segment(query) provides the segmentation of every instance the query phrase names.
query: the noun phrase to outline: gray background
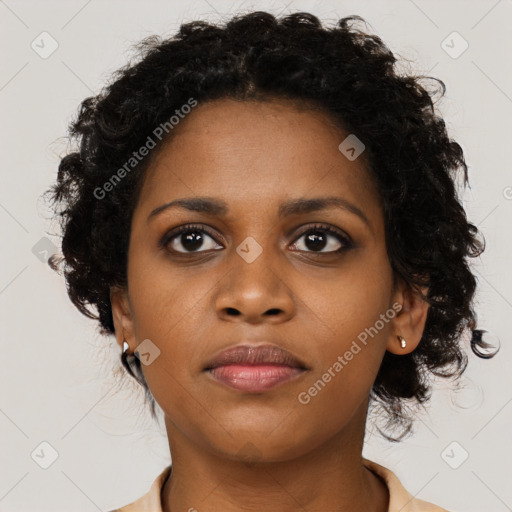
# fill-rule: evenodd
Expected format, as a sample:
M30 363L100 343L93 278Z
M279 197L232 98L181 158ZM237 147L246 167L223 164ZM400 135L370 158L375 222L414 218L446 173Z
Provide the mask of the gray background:
M246 2L194 1L185 6L177 1L38 1L8 0L0 2L1 69L0 88L2 183L0 191L0 223L2 231L2 263L0 273L1 384L0 389L0 511L84 511L108 510L140 498L170 459L164 429L152 421L144 409L141 390L119 371L119 346L97 333L95 322L79 315L67 297L64 280L39 259L59 241L41 195L54 179L59 159L66 151L65 131L81 100L98 92L110 73L128 61L131 44L152 33L171 36L182 21L226 19L236 11L268 10L276 14L307 10L329 22L350 14L360 14L377 34L417 72L437 76L447 84L447 94L438 107L445 119L451 136L463 146L469 167L471 188L463 196L469 219L483 231L487 242L487 252L472 264L479 281L476 307L480 327L488 330L494 343L501 339L501 352L494 360L484 361L471 355L468 369L458 388L448 382L438 382L428 413L417 413L416 434L401 444L389 444L369 429L364 455L393 470L412 494L456 512L504 512L512 509L510 423L512 412L509 329L512 309L512 289L510 220L512 216L511 140L512 82L511 1L326 1ZM47 31L59 47L45 59L40 54L51 49L52 39L40 33ZM463 40L448 36L455 30L470 45L461 55ZM50 462L52 448L59 456L46 470L39 466Z

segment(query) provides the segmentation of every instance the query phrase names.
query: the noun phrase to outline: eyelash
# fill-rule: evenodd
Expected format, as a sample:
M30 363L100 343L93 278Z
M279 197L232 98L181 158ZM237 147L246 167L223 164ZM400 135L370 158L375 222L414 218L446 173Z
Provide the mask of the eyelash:
M339 242L343 244L339 249L332 251L325 252L307 251L298 251L320 255L326 255L339 254L351 249L354 245L350 238L329 225L319 224L315 224L302 232L294 239L294 243L305 235L318 231L330 234L337 238ZM203 225L195 224L188 224L179 227L168 232L163 236L159 243L162 248L169 250L167 247L174 238L184 233L195 232L206 233L217 243L216 237L212 231ZM188 252L170 251L174 254L183 255L196 254L208 251L192 251Z

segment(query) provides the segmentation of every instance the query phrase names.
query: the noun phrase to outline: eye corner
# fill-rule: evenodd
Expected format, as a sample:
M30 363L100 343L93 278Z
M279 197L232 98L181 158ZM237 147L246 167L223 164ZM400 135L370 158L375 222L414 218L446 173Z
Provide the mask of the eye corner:
M294 239L291 245L296 245L300 238L308 234L316 232L326 233L330 236L334 236L342 246L338 249L323 252L321 251L307 251L299 250L299 252L303 253L323 255L344 253L344 252L355 247L355 245L351 237L341 229L327 224L319 223L315 223L302 229L298 235Z
M191 255L203 253L206 253L213 250L221 250L219 249L212 249L192 251L184 251L170 250L169 247L170 243L176 238L185 233L191 232L192 233L199 233L203 236L206 235L214 241L216 245L221 245L217 239L218 235L214 233L212 228L202 224L189 223L167 230L159 240L158 245L165 250L173 255Z

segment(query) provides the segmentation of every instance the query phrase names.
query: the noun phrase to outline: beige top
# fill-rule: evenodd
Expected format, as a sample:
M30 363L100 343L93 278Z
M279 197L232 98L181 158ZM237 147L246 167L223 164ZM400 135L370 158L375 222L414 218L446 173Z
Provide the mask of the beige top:
M396 475L390 470L374 462L363 458L363 464L373 472L382 478L388 487L390 498L388 512L448 512L447 510L422 500L414 498L402 485ZM147 494L143 496L136 501L111 512L162 512L161 497L160 495L162 487L171 470L171 466L167 466L161 474L156 478Z

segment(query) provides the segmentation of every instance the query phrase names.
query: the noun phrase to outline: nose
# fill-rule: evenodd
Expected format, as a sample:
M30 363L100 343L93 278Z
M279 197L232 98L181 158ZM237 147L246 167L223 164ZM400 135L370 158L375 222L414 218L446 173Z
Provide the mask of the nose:
M218 316L223 320L255 324L266 322L279 323L288 320L294 315L295 307L291 283L287 283L285 273L281 271L271 264L271 255L264 252L255 261L248 263L236 253L230 269L216 295L215 303Z

